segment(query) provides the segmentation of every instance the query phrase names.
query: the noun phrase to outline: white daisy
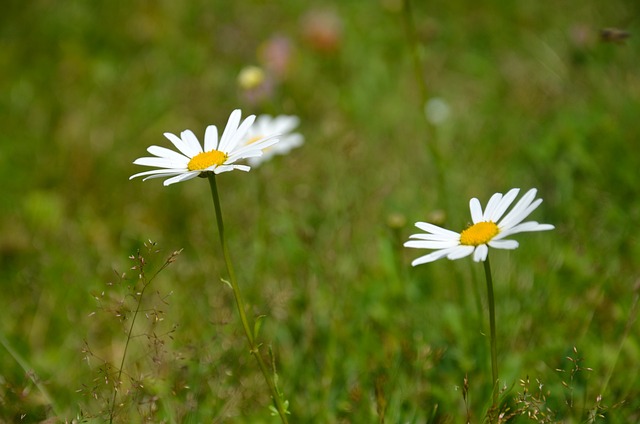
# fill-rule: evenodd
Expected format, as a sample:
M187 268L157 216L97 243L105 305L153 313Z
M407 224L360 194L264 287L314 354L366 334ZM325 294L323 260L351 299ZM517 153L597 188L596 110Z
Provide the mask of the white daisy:
M257 166L270 159L275 155L282 154L287 154L290 150L303 144L304 138L301 134L292 132L298 126L299 122L298 117L289 115L281 115L274 117L267 115L260 115L249 129L242 142L248 146L252 144L266 136L276 136L280 139L277 144L265 149L263 156L249 158L248 163L252 166Z
M218 142L218 131L215 125L208 126L205 131L204 150L197 138L191 130L184 130L179 137L171 133L163 133L180 152L153 145L146 150L156 157L145 157L137 159L133 163L139 165L161 168L132 175L130 179L142 176L146 176L142 181L153 178L171 177L164 181L165 186L197 177L204 173L211 172L218 174L236 169L244 171L249 171L251 167L234 163L239 160L254 158L262 155L264 149L273 145L278 142L274 134L258 139L253 143L246 145L241 143L255 119L255 115L250 115L241 122L241 111L236 109L231 114L220 140Z
M431 262L444 257L453 260L469 256L473 253L473 258L475 262L486 261L489 247L500 249L516 249L519 244L514 240L506 240L505 238L517 233L550 230L556 228L549 224L540 224L534 221L521 222L540 205L543 199L535 199L537 189L530 189L503 218L503 216L518 194L520 190L515 187L505 194L497 193L492 196L483 212L479 200L475 198L470 199L470 208L473 225L458 233L424 222L416 222L416 227L427 232L409 236L412 240L405 242L404 247L431 249L436 250L411 262L413 266Z

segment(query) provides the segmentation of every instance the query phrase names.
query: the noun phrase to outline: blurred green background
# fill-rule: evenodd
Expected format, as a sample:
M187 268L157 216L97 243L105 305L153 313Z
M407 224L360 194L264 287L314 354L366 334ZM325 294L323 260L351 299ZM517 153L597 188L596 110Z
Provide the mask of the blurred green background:
M640 418L640 346L633 305L637 301L640 211L638 184L640 125L639 3L630 1L474 2L459 0L412 3L415 37L429 96L445 103L447 114L434 124L426 120L406 25L407 11L400 0L304 2L220 1L7 1L0 16L0 249L1 273L0 422L39 422L45 419L104 421L113 395L113 367L119 366L140 283L130 258L140 249L150 278L172 251L184 248L177 261L151 281L129 349L115 422L271 422L267 390L247 349L230 291L219 279L225 275L209 190L203 179L163 188L160 181L127 180L142 168L131 164L150 145L171 146L161 134L191 129L201 138L207 125L224 126L230 111L299 115L306 145L251 171L222 174L218 180L232 256L252 316L266 315L260 339L274 349L280 385L291 404L292 422L344 423L399 422L481 422L491 396L483 267L470 260L442 261L412 269L409 263L422 252L402 248L416 221L431 221L459 231L469 222L468 199L477 196L484 205L492 193L535 186L545 201L531 219L556 225L554 232L518 236L519 250L492 252L498 321L498 347L506 408L520 412L511 422L527 421L521 380L531 379L530 392L553 422L587 422L591 413L603 414L595 422L637 422ZM244 90L237 77L249 65L261 66L267 78L259 88ZM628 40L617 36L601 37L604 27L630 32ZM151 238L161 253L148 252L143 243ZM436 162L426 144L431 143L443 157Z

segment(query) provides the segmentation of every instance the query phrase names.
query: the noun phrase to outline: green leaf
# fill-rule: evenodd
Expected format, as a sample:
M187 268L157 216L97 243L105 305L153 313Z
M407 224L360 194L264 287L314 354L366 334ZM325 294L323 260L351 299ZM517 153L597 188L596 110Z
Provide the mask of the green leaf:
M221 277L221 281L230 288L232 289L232 286L230 282L222 278Z
M254 328L253 333L254 339L257 339L263 322L263 319L267 316L263 315L261 315L257 317L255 322L254 324Z

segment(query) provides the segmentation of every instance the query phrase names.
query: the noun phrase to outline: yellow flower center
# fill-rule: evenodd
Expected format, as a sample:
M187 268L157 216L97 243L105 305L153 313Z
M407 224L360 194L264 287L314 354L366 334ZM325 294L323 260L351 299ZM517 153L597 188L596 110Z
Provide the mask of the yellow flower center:
M187 166L188 170L192 171L199 170L203 170L210 167L214 165L222 165L228 159L228 155L226 153L216 150L211 150L211 151L200 153L193 157L189 162Z
M462 245L477 246L484 244L488 242L499 233L499 228L494 222L488 221L490 222L479 222L462 231L460 235L460 242Z

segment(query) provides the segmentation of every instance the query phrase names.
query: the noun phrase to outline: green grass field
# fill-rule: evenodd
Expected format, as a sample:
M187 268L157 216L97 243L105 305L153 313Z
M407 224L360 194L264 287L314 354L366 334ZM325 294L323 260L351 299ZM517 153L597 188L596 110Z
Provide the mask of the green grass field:
M411 261L425 252L403 247L416 221L430 221L459 232L470 222L468 201L475 196L485 205L492 193L535 187L544 201L530 219L555 225L555 231L518 235L518 250L492 250L503 422L636 423L640 421L640 341L636 307L640 288L640 197L638 191L640 160L640 4L630 1L412 2L409 16L401 0L317 2L135 1L35 2L8 1L0 17L0 277L0 422L61 422L278 423L269 410L269 391L247 347L231 290L221 281L226 275L208 183L200 178L164 188L160 180L127 180L143 168L132 164L150 145L171 146L162 133L192 129L200 139L209 123L223 128L231 111L299 115L306 144L251 171L220 174L218 181L230 250L251 319L264 315L259 339L266 362L273 348L279 386L289 403L293 423L482 423L491 403L491 376L484 267L468 258L410 267ZM238 74L249 65L261 66L268 74L265 89L247 93L238 84ZM434 125L425 119L422 80L429 98L440 98L449 106L448 118ZM147 281L118 384L117 377L139 293ZM604 27L630 32L625 41L600 36ZM175 262L151 279L173 252L182 249ZM143 280L140 275L138 253L145 259Z

